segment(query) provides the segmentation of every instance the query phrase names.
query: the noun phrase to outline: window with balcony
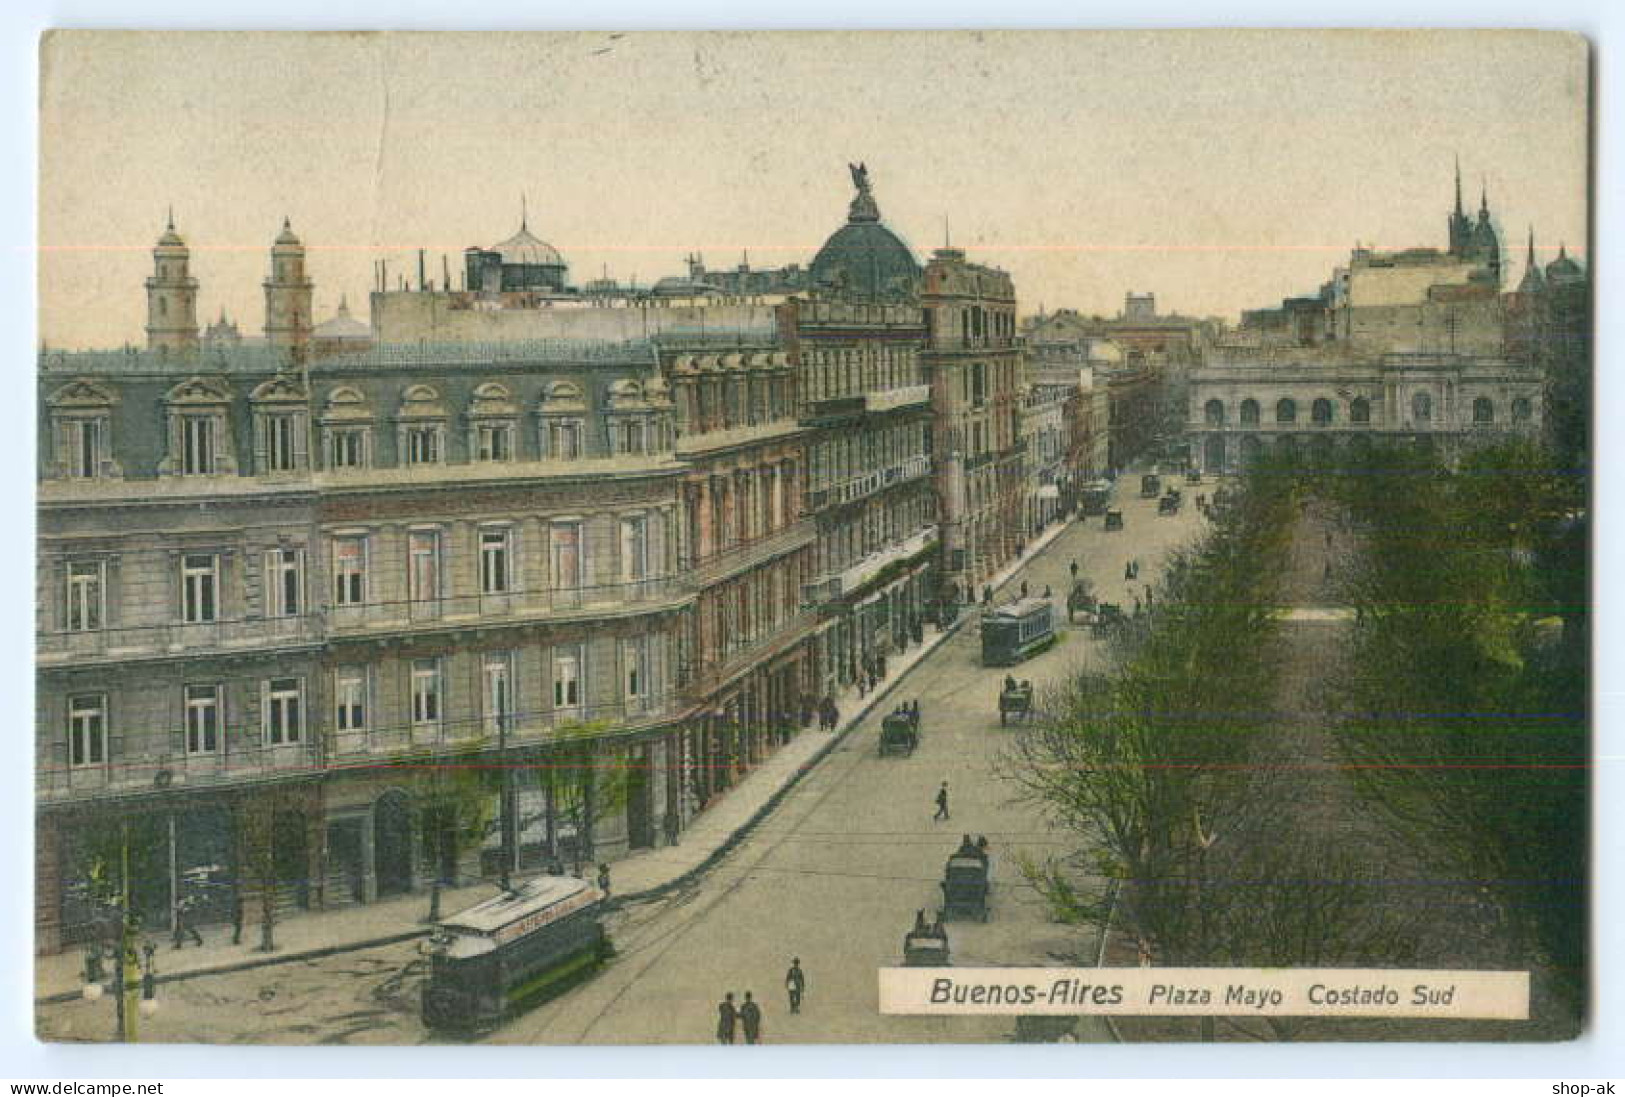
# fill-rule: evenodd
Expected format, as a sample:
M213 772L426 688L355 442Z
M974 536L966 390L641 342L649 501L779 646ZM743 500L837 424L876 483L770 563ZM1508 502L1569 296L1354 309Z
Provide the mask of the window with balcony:
M513 458L513 426L505 423L480 424L476 429L476 460L483 462L506 462Z
M297 678L273 678L263 684L263 715L264 741L267 746L280 746L297 744L301 740L303 717L302 681Z
M508 387L499 382L486 382L475 388L468 413L470 425L470 450L476 462L505 462L514 459L514 432L519 410Z
M335 727L339 732L362 733L368 730L369 690L369 676L366 666L346 665L337 668L334 673Z
M186 754L191 755L212 755L218 751L222 724L222 708L221 687L216 684L202 685L186 685L184 691Z
M516 709L513 694L513 655L507 652L485 654L482 660L483 703L486 734L495 736L510 728Z
M439 531L410 531L408 541L408 596L410 601L420 603L437 601L441 596L441 539Z
M439 731L443 717L443 689L441 664L439 658L413 659L411 667L411 718L414 729L421 731Z
M76 767L99 766L107 761L108 732L107 701L105 694L82 694L70 696L68 703L68 755L70 765Z
M1204 406L1204 416L1206 425L1212 427L1223 426L1225 421L1225 410L1223 402L1217 399L1209 399Z
M367 583L367 549L365 536L346 536L335 538L333 542L333 561L335 588L334 605L342 607L362 606L366 602Z
M1240 423L1245 426L1257 426L1260 421L1260 407L1257 401L1250 398L1242 401L1239 412Z
M183 554L181 564L181 614L183 622L189 624L209 623L219 620L219 557L214 554Z
M280 412L261 415L259 425L261 467L268 472L289 472L301 468L304 462L303 413Z
M297 617L303 610L303 551L296 548L277 548L266 552L266 612L269 617Z
M411 466L439 464L445 460L445 431L446 413L437 390L427 385L412 385L404 392L398 415L399 447L402 463Z
M116 392L86 379L78 379L52 393L46 401L51 410L51 435L55 452L56 475L73 479L91 479L119 475L116 463L112 459L110 427L112 409L117 400Z
M101 477L105 455L105 442L107 431L107 420L98 418L59 418L56 429L61 457L60 462L65 476L75 479L92 479Z
M98 631L104 627L105 619L106 562L97 561L70 561L66 568L66 601L65 624L67 630L74 632Z
M646 637L623 643L624 702L629 713L641 713L647 711L651 699L649 695L649 662L648 641Z
M158 467L161 474L192 476L229 475L236 473L228 412L233 400L224 380L196 377L172 388L164 399L167 409L167 438L166 455Z
M187 415L181 417L182 455L182 474L187 475L211 475L217 470L217 420L212 416Z
M1431 423L1433 406L1430 394L1424 393L1417 393L1413 396L1412 405L1412 411L1413 419L1419 423Z
M324 429L327 466L332 469L358 469L372 467L372 428L373 416L365 395L358 389L344 384L329 392L321 421Z
M1311 412L1312 421L1315 426L1327 426L1331 424L1333 419L1333 408L1330 400L1323 398L1318 398L1313 401Z
M545 444L547 457L556 460L576 460L582 456L582 424L580 420L572 419L549 419L545 425Z
M1365 425L1370 423L1370 403L1365 397L1357 397L1350 404L1349 417L1351 423Z
M1494 407L1493 401L1485 396L1474 399L1472 407L1473 423L1480 426L1493 424L1495 420Z
M577 522L563 522L553 524L550 530L551 585L557 590L577 590L583 585L582 526Z
M645 516L637 515L624 518L620 522L621 579L624 584L632 584L645 580L649 574L648 522Z
M411 465L427 465L440 463L442 458L441 427L433 425L416 425L405 430L406 452L406 464Z
M1278 424L1291 424L1296 422L1297 411L1295 401L1290 398L1282 398L1277 402L1275 419Z
M513 531L505 527L480 530L480 558L481 590L483 594L490 595L509 593L512 587Z
M583 710L583 699L581 674L582 660L579 645L554 649L552 670L553 692L553 707L558 715L580 716Z

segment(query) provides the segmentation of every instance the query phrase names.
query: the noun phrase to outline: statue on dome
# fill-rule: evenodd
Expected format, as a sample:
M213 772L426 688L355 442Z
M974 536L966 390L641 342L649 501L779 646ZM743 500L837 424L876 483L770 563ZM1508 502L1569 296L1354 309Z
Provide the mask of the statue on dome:
M878 206L873 196L866 165L862 162L855 164L848 163L853 183L858 192L849 208L849 221L880 221Z

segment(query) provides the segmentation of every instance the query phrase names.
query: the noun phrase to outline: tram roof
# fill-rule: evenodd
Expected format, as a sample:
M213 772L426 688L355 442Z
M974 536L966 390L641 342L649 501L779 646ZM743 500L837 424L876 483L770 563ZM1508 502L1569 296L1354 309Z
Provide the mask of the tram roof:
M993 618L1012 619L1023 618L1052 607L1052 599L1036 596L1028 596L999 606L989 612L988 616Z
M499 945L515 939L602 899L603 893L584 880L566 876L541 876L529 880L514 890L483 901L443 920L443 927L454 932L489 936Z

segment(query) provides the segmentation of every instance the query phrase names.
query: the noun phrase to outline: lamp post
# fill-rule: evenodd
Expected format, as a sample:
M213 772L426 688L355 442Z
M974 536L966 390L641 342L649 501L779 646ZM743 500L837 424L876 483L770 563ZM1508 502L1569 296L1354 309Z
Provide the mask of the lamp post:
M136 1012L149 1017L157 1011L155 954L156 944L145 941L141 955L137 951L138 919L131 908L129 863L130 859L128 821L120 825L120 875L117 893L102 902L112 915L107 935L110 941L96 941L86 947L82 996L86 1001L97 1001L103 996L105 976L104 959L112 959L115 1000L115 1039L120 1042L135 1042L137 1038ZM131 999L139 992L139 1005L133 1009Z

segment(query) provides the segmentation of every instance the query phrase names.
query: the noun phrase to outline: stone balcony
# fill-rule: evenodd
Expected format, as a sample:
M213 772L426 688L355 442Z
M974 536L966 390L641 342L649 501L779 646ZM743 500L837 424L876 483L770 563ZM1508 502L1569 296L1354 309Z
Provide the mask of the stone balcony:
M849 479L833 485L807 492L807 511L815 512L826 507L841 505L857 501L894 485L927 477L931 474L932 462L930 456L918 454L888 466Z
M46 632L38 635L36 660L41 669L60 666L227 654L245 654L268 650L281 650L319 644L326 630L322 613L292 616L244 618L195 623L172 622L81 631Z
M811 605L827 605L850 596L877 580L887 568L913 558L936 544L938 537L938 526L930 525L917 531L909 537L870 554L841 570L821 576L804 588L804 601Z
M929 404L931 395L930 385L919 384L865 393L865 409L870 413L890 411Z

